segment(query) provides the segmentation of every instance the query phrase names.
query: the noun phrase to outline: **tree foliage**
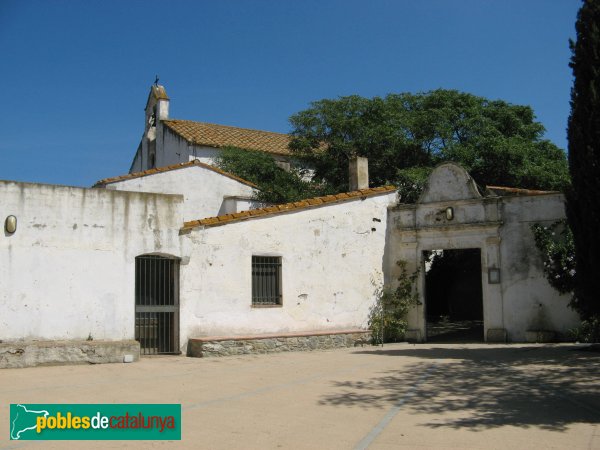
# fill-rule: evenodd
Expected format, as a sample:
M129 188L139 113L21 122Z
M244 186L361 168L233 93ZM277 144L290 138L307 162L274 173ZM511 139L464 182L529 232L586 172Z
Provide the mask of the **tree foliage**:
M576 25L577 39L576 43L571 42L572 56L570 65L573 71L574 83L571 95L571 113L568 126L569 158L569 168L573 186L567 193L567 216L573 233L576 261L575 299L577 309L584 319L595 315L600 318L600 146L600 0L585 0L579 12Z
M244 150L233 147L228 147L223 149L215 164L224 171L236 175L257 185L258 190L254 198L263 203L282 204L329 193L326 188L304 179L302 173L298 170L294 169L287 171L278 166L273 157L264 152Z
M582 304L576 293L578 277L577 276L575 249L573 234L566 220L560 220L549 226L534 224L532 228L537 248L542 252L544 260L544 273L551 286L563 294L571 294L571 300L569 306L579 312L583 319L581 323L569 333L574 340L589 343L600 342L600 314L591 312Z
M316 178L327 182L339 191L348 189L348 159L354 155L368 157L371 185L395 184L419 186L427 169L445 161L454 161L464 166L479 183L537 189L562 189L569 183L565 153L549 141L543 139L544 126L535 120L533 110L528 106L513 105L499 100L494 101L459 91L439 89L431 92L414 94L409 93L391 94L384 97L364 98L356 95L313 102L309 108L291 116L290 121L293 128L290 148L314 168Z
M532 226L535 242L537 247L542 253L544 261L544 272L551 286L562 294L573 294L575 287L575 277L576 273L575 264L575 253L572 233L565 220L563 220L556 222L549 226L538 224Z

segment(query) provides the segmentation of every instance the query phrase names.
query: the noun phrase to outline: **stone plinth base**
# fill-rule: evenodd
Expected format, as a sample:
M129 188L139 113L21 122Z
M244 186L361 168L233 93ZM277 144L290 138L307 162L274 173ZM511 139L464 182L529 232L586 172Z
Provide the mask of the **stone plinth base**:
M193 357L231 356L249 354L262 354L289 351L307 351L367 345L370 341L370 331L360 330L345 330L343 331L327 331L266 335L244 336L206 337L189 339L187 355Z
M547 330L528 330L525 334L526 338L526 342L531 343L542 343L557 342L557 336L556 332Z
M507 333L504 328L491 328L487 330L486 342L491 343L506 343L508 339Z
M415 343L419 343L423 342L423 337L421 331L418 329L408 329L405 334L405 338L407 342Z
M95 341L40 341L6 342L0 343L0 368L21 368L25 367L76 364L122 363L139 360L140 350L139 342L133 340L111 341Z

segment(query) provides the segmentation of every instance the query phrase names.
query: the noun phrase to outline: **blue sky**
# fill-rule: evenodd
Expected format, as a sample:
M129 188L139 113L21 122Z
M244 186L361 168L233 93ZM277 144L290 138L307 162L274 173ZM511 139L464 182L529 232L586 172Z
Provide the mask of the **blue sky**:
M396 92L418 92L441 88L456 89L517 104L530 104L547 130L546 137L565 150L571 84L568 39L575 37L574 25L580 0L332 0L116 1L48 1L0 0L0 87L1 91L0 136L0 179L87 186L102 178L127 173L143 130L143 110L150 85L157 73L171 98L171 117L282 132L289 131L288 117L316 100L354 94L373 96Z

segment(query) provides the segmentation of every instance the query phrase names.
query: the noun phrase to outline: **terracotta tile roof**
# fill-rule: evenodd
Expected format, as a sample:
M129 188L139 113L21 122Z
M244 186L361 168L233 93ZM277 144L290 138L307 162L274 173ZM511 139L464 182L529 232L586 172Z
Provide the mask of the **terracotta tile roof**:
M554 191L534 190L518 188L497 186L486 186L486 189L497 195L502 196L535 195L551 194L558 193L558 191Z
M183 230L202 226L207 227L218 226L241 221L257 217L270 216L291 211L302 210L329 204L333 204L393 192L397 188L393 186L379 187L326 196L307 199L296 202L277 205L214 217L191 221L184 223Z
M207 123L184 120L163 120L162 122L171 130L188 141L196 145L220 148L230 146L251 150L263 151L269 153L281 155L291 155L288 147L291 137L286 134L227 126Z
M189 162L166 166L128 174L120 176L103 179L95 183L93 187L101 187L111 183L142 177L159 173L195 166L202 167L252 187L257 188L256 184L238 177L230 173L224 171L218 168L201 162L197 160L194 160Z

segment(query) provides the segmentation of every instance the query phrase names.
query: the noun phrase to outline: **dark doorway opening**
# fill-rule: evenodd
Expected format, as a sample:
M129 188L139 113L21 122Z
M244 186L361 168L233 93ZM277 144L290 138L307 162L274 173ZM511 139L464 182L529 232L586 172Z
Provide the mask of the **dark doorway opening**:
M140 342L141 355L162 354L179 354L179 259L153 255L136 256L135 265L135 339Z
M483 308L481 254L481 250L477 249L433 250L424 252L425 268L425 293L427 342L480 342L484 341L483 332Z

